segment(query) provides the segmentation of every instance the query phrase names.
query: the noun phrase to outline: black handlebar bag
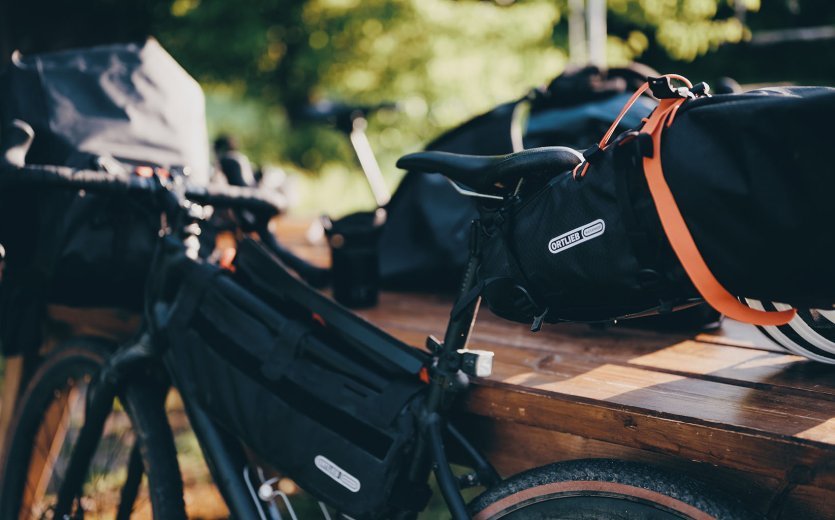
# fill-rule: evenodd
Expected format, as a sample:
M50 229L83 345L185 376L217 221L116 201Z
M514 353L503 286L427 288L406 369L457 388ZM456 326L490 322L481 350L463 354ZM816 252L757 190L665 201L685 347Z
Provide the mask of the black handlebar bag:
M403 511L420 511L428 498L428 487L408 481L407 468L416 433L414 411L427 386L418 379L426 355L397 341L314 291L291 275L271 254L255 242L245 242L239 250L234 274L212 266L185 261L187 267L171 277L177 281L165 331L168 346L167 361L176 365L173 372L182 376L176 385L190 394L220 426L237 437L262 460L298 482L303 489L354 518L389 518L392 506Z
M140 44L121 44L27 56L16 54L0 76L0 150L16 145L21 133L13 133L13 122L33 130L34 137L25 152L26 164L49 164L108 171L115 175L129 175L134 165L188 167L192 183L208 179L208 154L202 90L154 39ZM4 353L12 353L38 344L43 303L90 307L115 307L141 310L144 283L161 217L145 201L124 195L72 193L65 190L31 189L0 194L0 241L7 252L0 301Z
M598 146L586 151L586 162L572 172L559 173L544 189L493 208L481 207L482 284L488 305L500 315L520 321L609 320L643 313L672 310L701 297L726 315L763 326L785 323L792 315L748 311L738 300L743 297L787 303L797 307L831 309L835 299L835 234L825 228L835 215L835 167L825 152L831 145L831 122L835 116L835 89L818 87L765 89L743 94L708 96L704 84L689 88L672 88L665 77L646 84L661 102L645 124L610 141L608 133Z

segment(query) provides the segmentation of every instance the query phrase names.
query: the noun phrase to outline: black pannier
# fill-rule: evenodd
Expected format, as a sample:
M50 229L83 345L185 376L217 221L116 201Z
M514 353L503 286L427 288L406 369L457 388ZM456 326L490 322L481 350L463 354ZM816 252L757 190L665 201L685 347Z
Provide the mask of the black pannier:
M13 120L25 121L36 134L25 160L30 164L53 164L91 168L99 156L112 157L127 163L171 167L176 166L189 167L196 182L208 182L209 168L208 138L206 133L204 99L200 86L154 39L141 43L116 44L32 55L15 54L0 76L0 114L2 121L0 132L6 131Z
M424 355L369 325L298 281L269 252L250 240L239 248L235 275L209 265L191 264L179 285L166 330L170 359L185 376L177 385L191 393L217 423L243 441L259 457L299 483L308 492L355 518L385 518L391 503L405 510L421 510L429 492L407 482L406 469L416 432L413 411L425 388L418 375L425 362Z
M835 89L810 87L764 89L743 94L702 96L702 85L687 91L674 91L663 78L650 84L663 101L646 125L586 152L587 162L572 171L555 176L543 189L497 207L481 206L481 278L487 303L498 315L520 321L609 320L654 310L670 310L702 297L729 316L759 324L785 323L791 314L763 314L740 308L738 297L784 302L798 307L831 308L835 300L835 235L825 228L835 217L835 167L827 155L835 109ZM658 179L669 187L673 204L664 197ZM682 216L684 225L676 225L674 214ZM647 129L656 118L657 130Z
M199 184L208 178L208 155L202 91L197 83L152 39L142 44L122 44L28 56L16 55L0 75L0 151L18 144L26 127L35 135L25 152L25 164L53 164L85 169L105 169L115 175L128 175L134 165L189 167L191 182ZM160 223L158 214L136 197L77 193L42 189L0 194L0 240L6 253L0 301L4 352L8 354L37 345L44 302L78 306L141 309L144 282ZM4 164L0 157L0 167L14 167L22 164Z

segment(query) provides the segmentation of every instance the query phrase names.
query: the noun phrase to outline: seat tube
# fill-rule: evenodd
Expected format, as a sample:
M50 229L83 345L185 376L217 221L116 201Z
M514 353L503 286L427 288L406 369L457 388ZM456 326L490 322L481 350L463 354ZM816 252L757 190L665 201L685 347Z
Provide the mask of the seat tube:
M442 408L451 401L452 397L467 386L467 376L460 372L460 355L458 351L465 348L472 330L480 303L480 296L471 294L477 284L477 274L480 264L478 245L479 221L472 221L469 258L457 298L447 326L442 347L439 353L435 376L429 394L427 404L430 412L443 412ZM462 309L458 309L462 305L467 305Z

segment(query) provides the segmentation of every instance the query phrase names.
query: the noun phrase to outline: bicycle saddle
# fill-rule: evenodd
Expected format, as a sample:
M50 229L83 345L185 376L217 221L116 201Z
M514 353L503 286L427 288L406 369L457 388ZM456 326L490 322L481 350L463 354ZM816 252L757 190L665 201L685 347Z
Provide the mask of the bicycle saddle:
M582 161L582 155L575 150L565 147L545 147L526 150L506 155L496 156L485 156L463 155L437 151L429 151L410 154L400 158L397 163L397 167L411 171L429 173L440 173L456 183L467 187L479 193L490 194L503 194L514 187L520 179L539 179L548 178L572 169Z

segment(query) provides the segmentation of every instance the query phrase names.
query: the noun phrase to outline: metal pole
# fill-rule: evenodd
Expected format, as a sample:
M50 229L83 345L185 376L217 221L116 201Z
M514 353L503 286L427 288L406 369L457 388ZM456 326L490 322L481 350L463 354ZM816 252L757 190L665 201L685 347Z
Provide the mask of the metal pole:
M587 62L587 49L585 25L585 0L569 0L568 4L569 10L568 25L569 53L569 60L572 65L585 65Z
M353 128L350 134L350 139L363 171L366 177L378 207L384 207L389 201L391 196L365 132L367 121L362 117L358 117L353 120Z
M602 68L606 68L607 64L606 54L607 38L606 0L588 0L587 19L588 26L589 58L589 64Z

